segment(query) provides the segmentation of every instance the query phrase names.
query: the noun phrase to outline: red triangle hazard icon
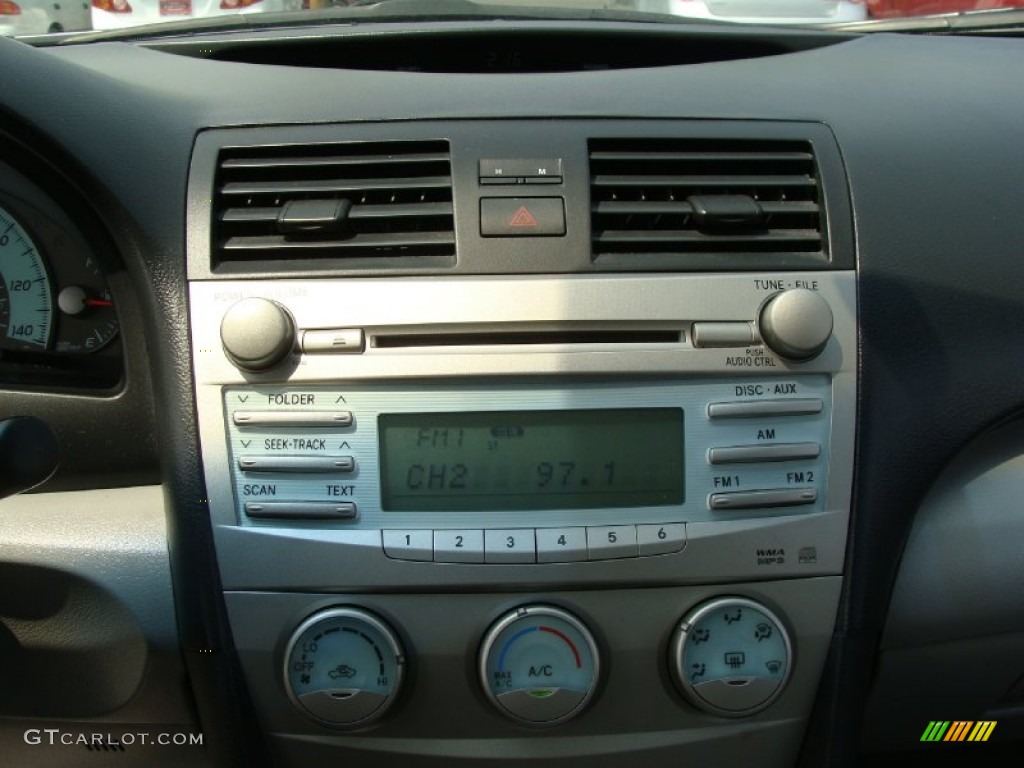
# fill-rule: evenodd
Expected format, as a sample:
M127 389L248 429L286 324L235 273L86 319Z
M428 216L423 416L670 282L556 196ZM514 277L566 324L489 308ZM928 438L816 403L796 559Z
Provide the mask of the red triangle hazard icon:
M534 227L538 226L538 222L531 212L522 204L508 222L508 226L513 227Z

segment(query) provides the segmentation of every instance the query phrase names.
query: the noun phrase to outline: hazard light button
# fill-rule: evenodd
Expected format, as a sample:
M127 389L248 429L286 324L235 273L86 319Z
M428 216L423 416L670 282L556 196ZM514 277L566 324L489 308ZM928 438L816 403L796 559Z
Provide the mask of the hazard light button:
M515 237L564 236L566 232L564 202L562 197L501 197L501 198L481 198L481 235L485 237Z

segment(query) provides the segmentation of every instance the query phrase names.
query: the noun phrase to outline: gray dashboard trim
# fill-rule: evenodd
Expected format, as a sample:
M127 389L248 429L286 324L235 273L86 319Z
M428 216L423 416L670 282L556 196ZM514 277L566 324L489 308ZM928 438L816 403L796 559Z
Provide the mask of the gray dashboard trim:
M194 724L187 690L179 683L184 673L174 615L165 526L163 490L159 485L127 488L14 496L0 502L0 570L7 585L17 581L24 591L4 589L0 622L5 643L16 638L21 648L18 665L6 678L0 708L6 716L94 717L106 723L169 723Z

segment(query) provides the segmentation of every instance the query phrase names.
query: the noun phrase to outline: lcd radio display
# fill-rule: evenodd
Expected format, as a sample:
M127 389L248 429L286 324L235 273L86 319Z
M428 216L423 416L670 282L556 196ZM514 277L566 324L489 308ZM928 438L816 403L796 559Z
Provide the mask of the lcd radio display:
M684 450L683 411L676 407L623 409L381 414L378 419L382 508L387 511L482 511L578 509L680 505L684 499Z

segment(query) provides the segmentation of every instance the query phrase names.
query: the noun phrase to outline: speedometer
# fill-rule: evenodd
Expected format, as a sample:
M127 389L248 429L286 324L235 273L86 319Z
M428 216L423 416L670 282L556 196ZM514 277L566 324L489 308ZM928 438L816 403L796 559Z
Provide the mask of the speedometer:
M33 240L8 210L0 206L0 347L20 349L29 348L46 349L49 345L53 328L53 304L49 280L44 262Z

